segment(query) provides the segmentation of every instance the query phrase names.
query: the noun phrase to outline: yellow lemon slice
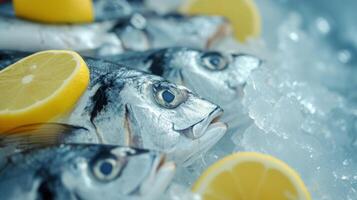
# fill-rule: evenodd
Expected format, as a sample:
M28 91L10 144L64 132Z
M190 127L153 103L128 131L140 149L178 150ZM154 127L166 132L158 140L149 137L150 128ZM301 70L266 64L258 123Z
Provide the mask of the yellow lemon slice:
M19 61L9 66L0 72L0 133L18 126L37 123L47 122L68 113L73 107L87 87L89 82L89 71L87 66L81 56L74 52L70 51L45 51L34 54Z
M31 20L43 22L48 23L75 23L92 22L94 19L94 13L93 4L92 0L13 0L14 9L16 14L16 16Z
M237 153L226 157L209 167L198 180L194 185L193 191L202 195L204 200L281 200L310 200L311 198L306 187L297 173L286 164L276 158L263 154L246 152L248 153Z
M182 13L191 14L199 14L216 15L220 15L224 16L231 21L232 25L233 25L236 38L243 43L248 37L259 37L261 30L261 21L259 13L257 8L253 0L187 0L180 9Z

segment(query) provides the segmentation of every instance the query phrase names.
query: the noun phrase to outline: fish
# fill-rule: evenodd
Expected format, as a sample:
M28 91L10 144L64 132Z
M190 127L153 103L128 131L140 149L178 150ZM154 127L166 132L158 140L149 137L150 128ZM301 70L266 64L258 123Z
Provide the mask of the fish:
M88 200L109 199L150 200L158 199L165 190L171 181L175 171L175 163L166 159L164 154L154 151L120 146L93 144L62 144L56 146L27 149L27 150L3 157L5 161L0 169L0 191L2 200L15 200L19 199L34 200L56 199L57 200L77 200L84 199Z
M156 75L160 76L174 83L186 86L188 88L202 97L222 107L225 112L222 120L228 123L230 132L235 132L245 123L249 122L249 118L244 113L244 108L241 102L244 95L244 87L252 72L257 69L263 64L263 60L253 55L237 53L226 53L218 51L208 50L202 50L184 47L173 47L168 48L153 50L142 52L130 52L119 55L109 56L102 57L103 59L124 65Z
M156 48L172 47L177 45L204 49L208 48L226 36L232 33L231 27L226 19L220 16L206 16L202 15L192 16L186 16L179 14L172 13L163 15L159 14L149 14L145 15L136 13L124 19L105 21L82 25L57 25L41 24L22 20L12 17L0 16L0 49L34 52L44 50L56 49L73 50L79 52L83 55L92 56L116 55L128 51L143 51Z
M90 72L90 83L88 89L78 102L71 114L64 122L69 124L87 128L90 134L75 134L71 137L66 137L65 142L74 143L78 142L85 143L96 143L129 146L160 151L165 153L176 162L185 165L190 164L220 140L227 131L227 125L218 119L223 115L223 108L200 97L185 87L170 82L161 77L140 71L128 68L123 65L92 58L84 57ZM0 69L12 62L25 56L11 51L0 51Z

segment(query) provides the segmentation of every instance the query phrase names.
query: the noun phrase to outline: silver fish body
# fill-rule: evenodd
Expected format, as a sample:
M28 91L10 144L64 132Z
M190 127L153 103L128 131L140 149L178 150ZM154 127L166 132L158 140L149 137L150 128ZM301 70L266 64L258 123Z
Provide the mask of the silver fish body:
M178 163L189 163L211 147L224 135L227 129L226 125L218 120L223 113L222 109L218 106L197 96L185 87L171 83L160 77L131 69L112 63L90 58L85 58L91 73L91 80L89 88L79 101L66 123L85 127L90 130L89 134L76 134L71 137L66 138L65 142L77 142L98 143L130 146L161 151L166 153ZM12 52L1 52L0 57L0 65L10 64L8 60L15 61Z
M253 70L257 69L263 63L260 59L254 56L245 54L230 54L214 51L206 51L187 48L169 48L158 50L153 50L145 52L133 52L115 56L108 56L103 58L117 63L119 63L160 76L174 83L183 85L203 97L221 106L225 111L224 118L228 124L230 130L234 131L239 127L239 123L243 121L242 117L243 107L241 104L244 86Z
M126 199L130 200L149 199L157 199L160 194L164 191L172 179L175 168L174 164L165 160L164 155L153 151L144 150L118 146L97 145L91 144L67 144L61 146L33 149L7 157L5 164L1 167L0 174L0 191L2 200L16 200L20 199L33 200L46 199L69 200L74 200L85 199L89 200L112 199Z
M169 0L171 1L163 0L93 0L93 5L94 9L95 19L97 21L113 20L122 19L130 16L136 13L147 14L154 13L158 13L163 14L171 12L178 9L178 7L181 3L181 0Z
M150 8L148 7L146 2L149 2L146 0L113 0L93 0L93 5L95 17L95 20L98 21L112 20L124 18L129 16L136 12L143 13L148 12L152 12Z
M133 50L140 51L156 48L162 48L176 46L184 46L198 48L206 48L216 41L231 33L230 27L227 22L223 17L215 16L193 16L189 17L176 14L159 15L155 14L142 15L136 13L127 18L118 20L107 21L84 25L47 25L21 20L15 18L0 16L0 49L17 50L32 52L51 49L68 49L77 51L87 55L114 55Z
M231 33L230 27L225 18L218 16L186 16L175 13L163 15L147 15L135 14L130 17L130 19L123 21L119 21L115 26L113 30L123 42L123 46L126 51L141 51L150 49L181 46L205 49L209 47L215 42L228 35Z

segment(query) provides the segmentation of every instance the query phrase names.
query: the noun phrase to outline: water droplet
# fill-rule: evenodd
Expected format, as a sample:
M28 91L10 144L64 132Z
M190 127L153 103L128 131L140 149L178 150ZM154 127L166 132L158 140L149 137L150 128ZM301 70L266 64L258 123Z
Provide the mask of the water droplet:
M343 163L344 167L345 166L349 164L349 161L348 160L344 160Z
M342 50L338 52L338 58L341 63L346 63L350 61L352 56L350 51L346 50Z
M299 35L297 33L293 32L292 31L289 35L289 37L292 41L297 42L299 39Z
M319 31L323 34L327 34L331 31L331 27L329 22L324 18L322 17L320 17L316 19L316 26Z

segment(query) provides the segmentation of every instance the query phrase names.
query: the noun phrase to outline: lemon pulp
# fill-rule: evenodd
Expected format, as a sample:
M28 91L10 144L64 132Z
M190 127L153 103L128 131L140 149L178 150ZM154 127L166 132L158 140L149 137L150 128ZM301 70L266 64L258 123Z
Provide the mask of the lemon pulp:
M234 28L235 36L239 41L243 42L247 39L251 37L259 37L261 30L261 21L259 12L253 0L187 0L180 9L182 13L191 14L199 14L216 15L220 15L224 16L229 19L232 24Z
M31 20L43 22L48 23L79 23L90 22L94 21L94 11L93 4L92 0L13 0L13 3L16 16Z
M46 122L69 112L86 89L89 82L89 71L83 59L77 53L70 51L43 51L25 58L9 66L0 72L0 132L23 125L29 124Z
M311 200L309 192L298 174L286 164L279 160L273 157L258 153L249 152L245 153L237 153L226 157L214 164L206 170L194 185L193 191L202 195L204 200L218 200L222 199L229 200L260 200L264 199L269 200Z

